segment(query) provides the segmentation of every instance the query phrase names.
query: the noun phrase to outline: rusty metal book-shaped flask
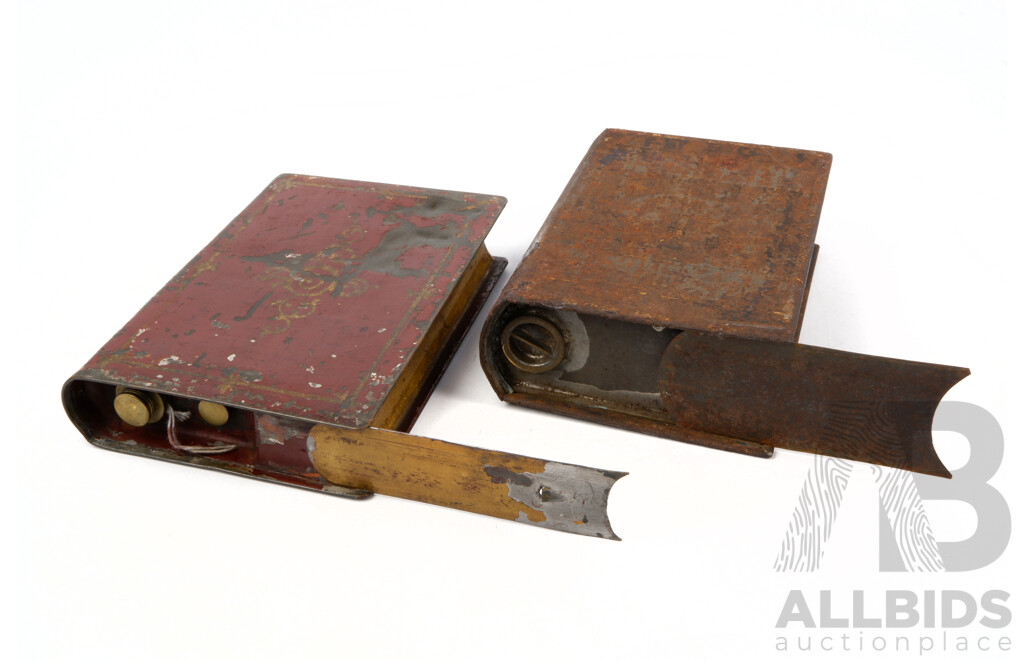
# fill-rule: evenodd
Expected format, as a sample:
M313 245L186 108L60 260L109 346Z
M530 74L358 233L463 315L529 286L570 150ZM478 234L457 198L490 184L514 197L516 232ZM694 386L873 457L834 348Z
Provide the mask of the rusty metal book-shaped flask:
M294 175L281 175L134 316L62 389L68 416L91 443L107 449L198 466L354 498L381 493L581 534L614 539L605 508L610 488L623 474L464 446L407 434L507 261L488 254L483 241L506 202L501 197Z
M778 446L950 477L933 448L930 425L937 404L946 391L970 372L966 369L876 357L797 344L817 250L814 242L831 161L827 153L608 129L592 145L490 313L481 336L481 363L494 389L505 401L682 441L764 457Z

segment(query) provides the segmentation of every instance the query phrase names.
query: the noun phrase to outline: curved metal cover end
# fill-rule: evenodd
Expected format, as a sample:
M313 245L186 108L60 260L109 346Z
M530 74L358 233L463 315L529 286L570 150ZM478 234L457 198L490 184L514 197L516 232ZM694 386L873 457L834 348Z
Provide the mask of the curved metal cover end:
M970 373L969 369L865 355L791 343L752 340L686 331L677 336L663 355L659 377L663 401L680 425L711 433L771 444L778 447L873 463L948 478L952 477L935 452L930 428L937 405L947 391Z

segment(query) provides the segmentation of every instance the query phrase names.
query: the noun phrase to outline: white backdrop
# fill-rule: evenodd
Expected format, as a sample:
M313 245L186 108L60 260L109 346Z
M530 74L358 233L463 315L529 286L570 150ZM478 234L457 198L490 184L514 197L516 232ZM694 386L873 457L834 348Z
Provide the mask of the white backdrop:
M4 231L5 446L2 643L18 658L549 657L827 657L860 653L777 651L778 638L807 632L775 625L790 590L802 590L818 615L818 592L833 594L835 613L849 615L853 590L863 590L870 614L882 611L885 590L1008 591L1008 609L1022 617L1018 537L987 567L960 573L883 573L878 568L879 503L868 468L856 469L819 571L799 574L772 570L812 456L782 450L766 462L502 405L488 386L477 361L478 321L414 429L421 435L631 473L613 488L609 513L620 543L574 536L385 497L355 502L94 449L81 438L59 406L59 387L172 275L278 173L291 172L505 195L510 201L487 242L492 253L509 258L511 272L594 137L608 127L821 150L835 155L817 242L822 246L801 339L808 344L969 367L974 373L946 397L985 407L1002 424L1007 449L991 482L1016 516L1023 513L1020 367L1020 10L995 2L463 2L39 2L3 9L4 87L17 98L5 139ZM926 503L937 538L952 541L972 536L976 514L964 503ZM915 657L920 635L1008 638L1020 649L1018 621L995 631L975 622L952 631L912 629L913 650L862 653L874 657ZM964 439L940 432L936 442L951 468L969 460ZM926 657L972 657L952 650Z

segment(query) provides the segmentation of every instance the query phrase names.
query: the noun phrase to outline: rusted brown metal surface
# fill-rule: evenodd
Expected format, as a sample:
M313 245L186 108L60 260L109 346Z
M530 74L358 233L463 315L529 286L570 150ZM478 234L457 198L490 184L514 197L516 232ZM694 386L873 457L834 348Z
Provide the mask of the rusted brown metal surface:
M826 153L622 131L608 130L595 140L502 295L503 301L565 309L652 326L683 327L755 338L795 341L831 159Z
M710 447L768 457L776 446L840 456L935 474L946 474L930 446L930 412L905 414L893 424L879 425L869 419L841 437L820 432L848 422L848 414L813 414L815 410L849 410L851 398L869 402L873 410L891 402L922 401L931 412L944 392L967 371L863 356L819 349L797 348L798 359L780 359L798 338L817 250L814 243L832 156L818 152L608 129L592 145L488 317L481 339L481 361L498 396L509 402ZM740 371L712 358L693 364L682 349L696 335L719 337L725 346L750 340L765 360ZM763 420L767 426L723 423L714 404L702 410L695 397L722 385L721 372L734 388L719 395L742 420ZM844 390L839 384L854 363L866 370L861 390ZM833 374L816 381L793 377L792 369L805 362ZM776 382L778 400L754 395Z
M358 443L344 445L346 458L383 473L398 464L419 465L429 473L431 460L412 445L386 441L408 431L507 262L490 256L482 242L506 202L501 197L294 175L281 175L130 320L65 386L61 395L70 418L91 443L115 451L163 459L356 498L368 497L374 490L365 480L347 481L331 460L312 459L312 429L340 428L362 437ZM579 483L563 479L558 488L570 500L591 475L605 500L590 498L593 524L569 525L567 531L614 538L603 509L611 483L602 472L574 467ZM486 513L512 501L514 481L528 478L509 473L510 481L478 495L443 491L461 498L448 506ZM559 529L567 526L537 510L529 522ZM483 450L441 443L471 457L489 457ZM322 465L341 477L332 479L319 470ZM419 483L424 489L446 475ZM489 479L481 463L478 478Z

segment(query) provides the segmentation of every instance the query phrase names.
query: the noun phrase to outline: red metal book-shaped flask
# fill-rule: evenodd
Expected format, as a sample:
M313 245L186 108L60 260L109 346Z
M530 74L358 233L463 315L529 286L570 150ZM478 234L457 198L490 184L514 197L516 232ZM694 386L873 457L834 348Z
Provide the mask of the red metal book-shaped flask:
M406 435L504 266L506 260L489 256L483 241L506 202L502 197L295 175L281 175L134 316L64 387L62 397L70 418L90 442L107 449L185 463L355 498L384 493L579 533L614 538L605 511L608 489L622 475Z

